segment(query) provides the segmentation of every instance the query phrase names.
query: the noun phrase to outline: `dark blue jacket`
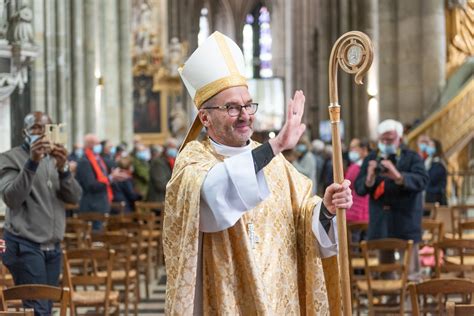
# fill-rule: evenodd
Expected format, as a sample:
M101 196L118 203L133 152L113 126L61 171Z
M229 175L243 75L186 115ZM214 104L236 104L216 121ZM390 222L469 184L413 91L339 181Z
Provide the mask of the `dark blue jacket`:
M378 152L371 152L365 159L355 183L355 189L358 195L363 195L370 194L369 205L369 222L368 239L397 238L408 240L412 240L416 243L421 241L421 225L423 210L422 192L425 188L429 179L422 160L417 153L408 149L402 147L399 154L395 157L396 167L403 176L404 180L402 185L398 185L391 179L377 175L374 186L368 188L365 184L367 173L368 161L377 159ZM377 199L374 198L374 193L378 185L385 180L385 187L384 194Z
M85 156L78 161L76 174L76 178L82 188L83 192L82 198L81 198L79 210L85 212L98 212L105 213L110 211L110 204L108 198L106 186L105 184L97 181L95 173L89 160Z
M429 179L428 184L426 188L425 202L431 203L438 202L442 205L447 205L446 189L447 181L447 170L442 162L438 157L434 157L430 167L428 171Z
M118 182L113 182L112 185L113 194L114 194L113 202L125 202L125 212L132 212L134 209L134 205L135 201L140 200L141 196L134 191L132 178L124 181Z

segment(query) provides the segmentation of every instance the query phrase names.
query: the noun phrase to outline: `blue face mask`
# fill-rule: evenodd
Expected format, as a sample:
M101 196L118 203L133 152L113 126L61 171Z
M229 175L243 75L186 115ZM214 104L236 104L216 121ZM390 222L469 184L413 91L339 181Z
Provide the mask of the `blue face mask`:
M150 160L151 156L150 151L146 150L143 150L136 153L137 158L143 161L147 161Z
M436 152L436 148L432 146L427 146L425 150L425 151L429 156L433 156Z
M387 145L380 142L379 141L378 146L379 150L384 154L388 155L397 153L396 152L396 148L397 149L395 145L391 144L392 145Z
M115 156L116 152L116 148L114 145L112 148L111 146L110 153L112 156Z
M426 143L420 143L419 145L418 143L418 147L420 151L421 152L426 152L427 148L428 147Z
M296 146L296 151L300 153L305 153L307 150L307 146L304 144L300 144Z
M42 135L27 135L25 140L26 140L27 143L31 146L35 141L39 139Z
M95 145L93 146L93 150L94 154L98 155L99 154L102 152L102 145L100 144Z
M348 155L349 156L349 160L352 162L357 162L360 158L360 154L356 151L350 151Z
M78 158L82 158L84 153L83 149L82 148L78 148L74 150L75 156Z
M166 151L167 156L174 158L176 157L178 152L176 148L168 148Z

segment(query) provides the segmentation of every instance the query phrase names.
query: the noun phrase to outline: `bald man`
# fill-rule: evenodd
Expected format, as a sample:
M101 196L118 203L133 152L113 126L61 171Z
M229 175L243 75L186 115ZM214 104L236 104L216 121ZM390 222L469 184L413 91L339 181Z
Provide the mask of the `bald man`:
M117 169L111 169L100 155L102 151L102 146L98 137L93 134L87 134L84 138L84 156L78 162L76 174L76 178L83 189L83 195L80 202L80 211L87 212L109 213L111 204L113 197L111 183L115 181L122 181L130 176L126 173ZM103 225L99 222L93 222L93 230L100 230Z
M68 169L66 149L61 145L51 143L44 138L45 125L51 123L50 117L41 112L32 112L25 117L23 133L25 140L23 144L0 155L0 194L7 207L4 230L4 235L7 249L3 257L3 262L12 274L15 284L45 284L57 286L61 264L61 254L60 243L63 238L65 230L65 212L64 203L78 203L81 195L81 188ZM48 301L25 301L23 306L35 309L35 315L51 315L52 302Z

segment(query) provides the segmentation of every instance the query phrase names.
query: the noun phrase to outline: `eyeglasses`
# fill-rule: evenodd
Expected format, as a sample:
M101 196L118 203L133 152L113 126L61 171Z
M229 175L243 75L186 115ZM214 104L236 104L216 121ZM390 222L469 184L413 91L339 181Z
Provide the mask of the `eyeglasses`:
M247 114L251 115L255 114L258 108L258 103L250 103L245 105L233 104L228 104L220 106L201 108L204 109L218 109L227 110L229 116L234 117L239 116L243 108L244 109L246 110Z

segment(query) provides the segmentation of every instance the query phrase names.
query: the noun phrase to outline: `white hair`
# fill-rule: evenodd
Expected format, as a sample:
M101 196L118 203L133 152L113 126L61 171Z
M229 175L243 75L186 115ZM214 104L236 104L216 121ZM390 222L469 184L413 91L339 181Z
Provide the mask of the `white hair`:
M403 124L398 121L392 119L388 119L383 121L377 126L377 133L379 136L387 132L393 131L397 131L396 132L399 137L403 137Z
M324 150L325 146L324 142L322 140L316 139L312 141L312 146L314 150L318 153L320 153Z

